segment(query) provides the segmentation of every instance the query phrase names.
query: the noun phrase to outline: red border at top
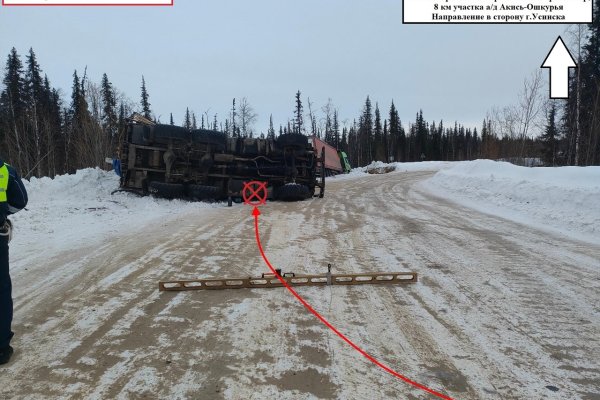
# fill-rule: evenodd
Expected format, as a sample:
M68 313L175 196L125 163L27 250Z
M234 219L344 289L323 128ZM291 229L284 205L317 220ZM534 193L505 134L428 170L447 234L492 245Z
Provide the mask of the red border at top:
M152 4L144 3L87 3L54 3L50 4L46 3L39 3L17 4L6 4L4 0L2 0L2 7L16 7L39 6L157 6L161 7L168 6L174 6L174 0L170 0L170 3L160 4L150 3Z

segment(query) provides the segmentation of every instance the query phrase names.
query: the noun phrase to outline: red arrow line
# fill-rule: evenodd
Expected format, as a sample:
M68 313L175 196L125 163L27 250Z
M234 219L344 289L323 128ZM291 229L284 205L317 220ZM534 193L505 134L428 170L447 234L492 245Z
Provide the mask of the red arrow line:
M258 223L258 216L261 214L257 207L254 207L252 214L255 220L255 234L258 247L262 257L266 264L272 272L279 280L304 306L306 308L331 330L358 352L374 364L394 376L404 381L417 388L432 394L442 399L449 400L453 400L452 398L427 387L406 377L380 362L357 345L339 331L328 321L322 316L292 288L288 284L277 272L267 258L262 247L259 234Z

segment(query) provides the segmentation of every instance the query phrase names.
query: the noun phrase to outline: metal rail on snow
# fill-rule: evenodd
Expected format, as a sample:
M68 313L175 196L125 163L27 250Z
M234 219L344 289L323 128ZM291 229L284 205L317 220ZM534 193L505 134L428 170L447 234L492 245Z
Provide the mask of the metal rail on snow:
M279 270L276 271L289 286L319 286L342 285L387 284L401 284L416 283L418 278L417 273L413 272L393 272L371 273L347 274L331 274L331 265L329 265L327 274L307 275L297 275L294 273L283 273ZM260 277L238 278L182 280L159 282L159 291L168 291L209 290L216 290L250 288L275 288L284 286L275 274L269 273L264 273Z

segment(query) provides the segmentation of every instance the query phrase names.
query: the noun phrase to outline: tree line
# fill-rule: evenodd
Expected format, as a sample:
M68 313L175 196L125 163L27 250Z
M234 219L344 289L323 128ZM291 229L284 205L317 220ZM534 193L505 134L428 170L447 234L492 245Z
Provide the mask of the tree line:
M576 56L579 67L570 74L570 95L568 100L547 100L540 71L525 82L517 104L493 110L484 118L480 127L467 127L459 123L427 122L421 109L413 120L404 125L393 101L383 111L368 95L357 118L340 120L339 113L331 98L320 109L308 98L303 100L300 90L295 94L292 118L276 127L271 114L266 132L254 131L257 115L247 98L233 99L230 111L223 121L207 112L198 116L188 107L181 125L191 129L214 129L236 137L275 137L288 133L316 135L335 147L346 152L353 166L364 166L374 161L401 162L431 160L456 161L481 158L500 159L527 165L530 160L542 160L545 165L600 165L600 0L596 0L594 22L587 26L578 25L575 37ZM2 156L26 177L55 176L87 167L102 167L106 156L114 156L125 131L128 116L137 111L149 119L160 122L153 114L145 78L141 76L140 101L134 102L112 84L105 72L99 84L90 80L86 72L74 71L70 97L65 99L60 90L52 86L48 77L43 73L33 49L29 49L24 62L14 47L8 54L0 92L0 148ZM168 123L175 124L172 112Z
M377 102L374 107L369 95L366 99L361 114L350 123L346 120L340 123L337 111L330 100L322 109L323 115L322 119L317 118L312 111L308 113L308 120L305 124L302 103L299 90L296 95L294 117L286 126L280 126L279 133L313 133L335 147L345 152L353 166L365 166L374 161L392 162L441 161L456 161L471 160L480 158L503 159L517 162L532 158L539 153L540 144L537 140L526 137L516 137L508 135L499 136L496 132L496 126L491 117L484 119L480 130L455 122L447 126L443 120L430 122L425 121L422 109L417 112L414 121L409 122L405 129L393 100L388 108L382 113Z
M0 149L5 160L15 166L24 177L54 176L66 173L73 173L78 169L103 165L106 156L112 155L125 126L125 120L132 112L135 106L126 96L115 89L105 73L99 85L90 81L85 70L81 77L77 70L73 74L72 94L69 101L64 100L59 89L53 88L47 75L43 74L34 51L30 49L24 63L14 47L8 55L0 98Z
M552 104L548 112L548 119L543 137L544 148L543 157L548 165L600 165L600 0L595 0L593 22L587 27L580 25L574 27L572 46L578 67L570 73L569 97L563 104L557 103Z

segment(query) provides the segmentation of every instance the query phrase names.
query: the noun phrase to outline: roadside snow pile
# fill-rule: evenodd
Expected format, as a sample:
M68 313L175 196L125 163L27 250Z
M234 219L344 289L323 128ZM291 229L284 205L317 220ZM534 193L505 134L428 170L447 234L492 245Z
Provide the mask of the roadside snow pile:
M404 163L400 162L390 163L386 163L379 161L373 161L372 163L364 167L353 168L348 174L336 175L328 179L342 180L347 179L352 179L357 177L369 175L369 171L375 171L370 174L376 174L394 172L405 172L428 171L437 171L444 168L448 168L454 164L450 162L435 161L413 162L408 162Z
M451 168L441 170L430 179L422 183L422 187L439 196L477 210L538 228L568 235L590 242L600 243L600 167L582 167L534 168L520 167L509 163L486 160L478 160L470 162L453 163Z
M54 178L32 178L24 183L29 195L29 203L26 209L10 217L15 227L14 235L16 239L11 242L11 254L18 259L17 268L26 258L39 256L50 257L61 251L99 244L114 234L135 229L150 222L158 222L167 216L197 209L214 207L212 205L201 203L193 203L177 200L170 201L148 197L139 197L130 193L110 193L119 188L119 178L114 173L92 168L77 171L74 175L65 175ZM44 254L40 254L40 249L44 249Z
M388 170L393 168L394 171L404 172L421 171L437 171L441 169L449 167L454 164L449 162L435 161L411 162L402 163L404 162L384 163L380 161L375 161L365 167L353 169L363 172L368 173L369 170Z

